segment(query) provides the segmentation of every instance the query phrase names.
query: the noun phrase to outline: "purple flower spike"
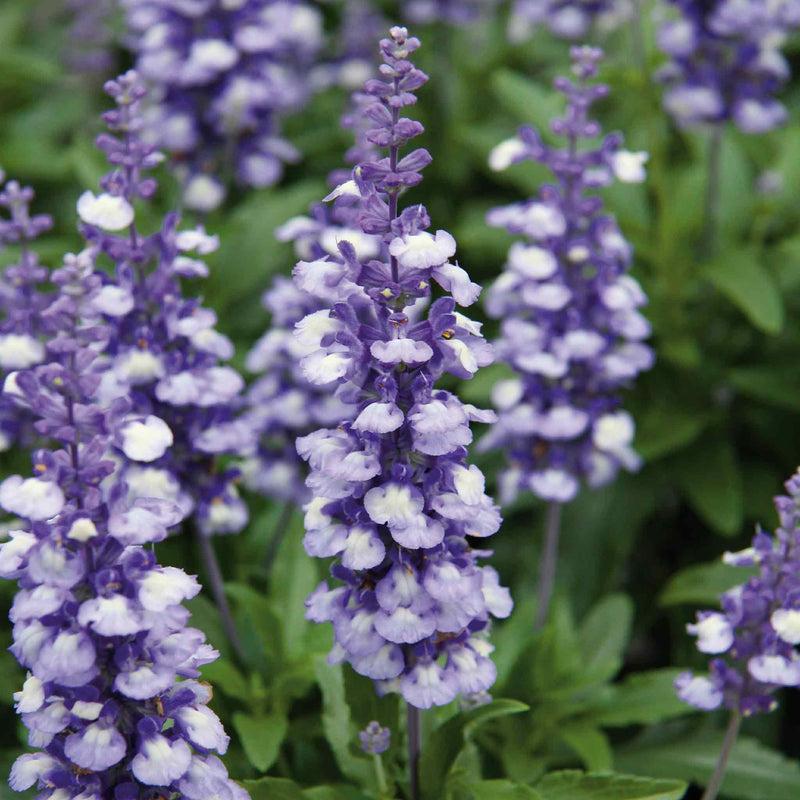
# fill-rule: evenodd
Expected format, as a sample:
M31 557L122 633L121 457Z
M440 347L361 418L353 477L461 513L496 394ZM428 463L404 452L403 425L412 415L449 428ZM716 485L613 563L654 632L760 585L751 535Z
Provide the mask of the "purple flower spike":
M593 28L603 32L607 32L625 23L632 16L633 6L628 0L514 0L508 24L508 39L516 43L526 41L539 27L545 27L552 34L560 39L574 40L583 39L591 33Z
M92 246L111 258L117 268L113 279L98 273L99 289L91 298L92 308L113 332L104 356L95 369L99 395L105 403L127 401L126 410L114 435L113 444L126 458L123 471L131 503L139 496L156 496L179 505L185 517L191 513L201 534L238 533L248 521L247 508L237 493L238 470L215 471L215 458L220 454L247 455L255 446L247 423L234 417L242 402L243 378L232 368L221 364L234 355L231 340L215 330L216 314L183 294L181 278L207 276L208 268L201 257L217 249L219 237L208 235L203 228L179 231L177 214L168 214L160 230L146 237L135 226L135 203L152 197L157 185L145 172L163 158L141 135L145 126L141 106L147 89L133 70L106 84L106 90L118 107L103 114L110 132L97 137L96 146L106 154L113 170L100 181L102 193L85 192L77 202L82 232Z
M41 341L43 331L42 312L51 300L39 288L47 280L48 269L40 264L32 245L39 236L52 227L52 216L45 214L30 215L30 207L35 192L29 187L21 187L17 181L12 180L5 183L0 192L0 207L8 212L8 219L0 219L0 248L9 245L20 245L19 259L5 268L0 279L0 374L4 380L11 374L43 362L45 358L45 349ZM11 391L6 390L0 396L0 452L8 450L15 442L24 446L35 438L28 413L13 397ZM0 169L0 184L6 180Z
M780 524L772 536L759 529L750 548L737 553L725 553L722 561L733 566L756 566L760 574L720 596L721 611L699 611L696 623L687 625L687 632L697 637L697 647L701 652L713 655L710 676L696 676L689 672L682 673L675 681L676 692L682 700L700 709L709 710L722 706L746 716L770 712L779 706L774 694L782 686L800 686L800 652L796 649L800 641L800 572L800 470L785 484L788 494L774 498Z
M124 465L132 441L137 452L164 437L165 422L154 416L132 416L130 399L103 400L102 371L117 343L116 315L108 312L108 277L93 264L98 250L91 248L71 257L50 277L56 288L40 316L45 343L42 362L16 372L14 396L35 420L34 429L57 447L33 452L33 477L10 476L0 486L0 507L20 518L19 525L0 546L0 577L17 580L19 588L9 614L13 627L12 655L28 670L27 681L13 697L35 752L20 756L12 767L9 784L17 792L37 786L40 798L180 796L189 800L206 800L209 790L192 776L212 768L218 775L215 797L245 800L248 794L231 781L211 752L225 753L229 740L215 714L206 706L212 695L197 669L218 657L199 630L185 626L190 613L181 605L201 590L195 578L174 567L160 567L149 544L162 539L185 514L178 504L157 496L130 496ZM109 87L123 102L133 96L135 84L128 75ZM126 199L141 183L132 157L124 176L129 195L100 195Z
M498 353L519 375L496 384L492 395L500 420L480 443L482 450L501 448L507 452L509 465L502 477L504 501L511 502L520 489L529 489L543 499L563 503L577 495L582 478L594 486L610 482L620 468L635 469L640 460L632 448L634 421L620 406L619 390L654 363L652 351L642 342L650 335L650 324L638 310L648 300L636 280L627 275L633 252L612 217L602 214L602 198L585 191L610 184L614 178L631 183L644 181L647 154L624 151L618 135L608 135L597 148L578 149L582 139L598 137L600 126L587 115L592 102L607 94L608 87L587 82L595 76L602 52L592 47L572 48L574 81L560 77L554 84L567 98L567 114L551 123L554 132L567 138L568 146L564 151L545 146L534 128L522 128L518 136L495 147L489 164L497 170L530 158L550 168L557 184L543 186L538 198L489 211L488 222L526 238L511 245L504 273L491 287L486 305L488 315L502 319Z
M296 285L326 305L297 322L294 339L302 350L301 369L310 384L335 387L335 395L355 407L351 421L298 438L296 449L311 469L306 483L314 498L306 505L304 545L310 556L337 558L330 572L336 584L323 583L307 598L307 618L333 624L335 643L331 661L348 661L356 671L376 681L380 692L399 691L410 705L427 708L490 689L496 674L486 636L492 617L508 617L513 603L491 567L481 567L467 537L486 537L499 530L499 511L484 491L484 479L477 467L466 465L471 421L491 422L495 415L466 404L434 384L446 372L465 378L492 361L492 350L480 334L480 326L456 310L456 305L474 302L479 291L461 267L450 262L456 243L447 232L427 233L431 221L422 205L400 209L399 197L405 187L416 186L431 156L423 149L401 157L400 150L422 131L422 126L402 114L416 102L415 91L429 79L408 60L420 43L397 26L380 43L383 61L378 78L366 82L366 141L389 152L385 158L376 154L356 165L351 178L328 195L335 208L346 206L355 231L341 238L336 249L311 251L295 268ZM451 293L430 303L432 283Z
M658 34L659 47L670 59L657 76L665 84L664 107L680 127L689 128L731 120L742 132L760 135L786 122L786 109L773 96L790 77L789 66L781 51L787 33L800 25L800 2L789 0L767 3L760 0L715 0L701 4L690 0L669 0L679 11L678 18L663 23Z
M296 0L206 0L178 3L163 0L123 0L137 53L137 70L155 89L148 115L148 137L181 164L185 205L200 212L212 211L223 202L227 188L221 176L230 174L238 184L257 188L272 185L280 179L285 164L297 161L300 153L280 135L279 116L302 108L309 94L308 70L322 43L321 15L311 4Z

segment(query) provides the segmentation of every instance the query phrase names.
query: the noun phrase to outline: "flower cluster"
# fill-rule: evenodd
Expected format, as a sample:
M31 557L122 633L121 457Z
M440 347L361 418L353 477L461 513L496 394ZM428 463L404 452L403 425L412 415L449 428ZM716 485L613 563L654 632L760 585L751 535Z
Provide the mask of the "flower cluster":
M14 627L11 651L29 675L14 700L36 752L19 756L11 771L10 787L18 792L38 784L40 798L114 797L135 799L178 794L187 800L206 800L210 791L223 800L245 800L248 794L229 780L225 768L212 752L225 753L229 740L218 718L207 706L211 688L197 680L200 667L218 657L199 630L185 627L189 614L181 603L199 592L197 581L179 569L160 566L146 544L161 540L184 513L175 503L152 497L129 498L124 479L105 456L117 436L129 436L128 403L121 399L110 406L97 402L102 378L92 369L114 336L100 309L108 300L107 287L94 265L94 249L67 258L51 279L58 288L42 315L47 341L45 363L17 372L6 381L6 390L33 412L37 432L62 446L56 450L38 449L33 455L33 477L11 476L0 485L0 506L24 520L0 547L0 577L18 580L19 588L9 615Z
M745 133L760 134L779 126L786 120L786 109L772 96L790 77L789 65L780 51L787 32L800 24L800 4L795 0L777 0L773 2L758 0L716 0L700 3L689 0L669 0L680 12L679 18L664 23L658 33L659 47L670 59L657 76L667 86L663 105L681 127L692 127L731 120Z
M67 42L64 57L69 68L76 73L81 73L105 75L112 69L114 63L113 44L113 34L110 23L115 9L113 0L66 0L66 9L71 18L66 35Z
M199 211L211 211L223 201L226 188L217 175L229 175L242 185L257 187L273 185L281 176L284 163L296 161L299 154L280 134L279 115L301 108L309 93L307 70L322 43L321 16L313 6L300 0L202 0L180 3L163 0L124 0L129 26L135 38L138 71L156 89L149 119L149 133L157 145L184 165L184 204Z
M391 733L390 729L383 727L376 721L371 721L363 731L359 732L359 737L363 751L368 754L379 755L388 750L391 743Z
M759 528L753 540L752 547L738 553L725 553L724 563L736 566L756 566L759 574L720 596L722 610L699 612L696 623L687 626L688 633L696 636L698 651L718 656L711 661L709 678L684 672L675 681L676 692L683 701L706 711L722 706L746 715L773 711L778 704L773 695L782 686L800 686L800 653L795 649L800 642L800 494L800 470L785 485L788 494L774 498L780 524L772 537Z
M215 329L216 314L182 295L180 278L205 276L209 269L197 256L212 252L220 242L202 229L178 231L176 214L166 216L161 230L147 237L136 229L133 201L150 197L157 187L154 180L141 174L162 157L138 137L143 125L139 104L146 92L137 74L131 71L105 86L119 107L103 115L111 133L100 134L96 142L114 168L101 182L102 194L84 193L77 204L85 239L115 264L115 278L105 278L103 289L92 302L114 330L108 346L95 368L101 376L100 397L105 402L128 397L132 404L131 417L114 442L127 458L143 463L125 466L125 479L132 493L155 494L180 504L203 534L240 532L248 520L247 509L235 486L239 471L215 472L215 457L221 453L241 454L250 450L252 437L245 423L234 418L245 382L233 368L219 364L233 355L233 344Z
M477 299L480 289L457 264L451 263L456 241L446 231L428 232L430 220L424 206L398 207L399 192L422 181L420 172L431 160L427 150L417 149L400 159L400 149L424 129L401 113L416 101L415 92L428 78L408 60L420 43L397 26L381 42L381 79L366 82L365 91L374 101L364 110L373 125L366 138L389 155L358 164L350 180L328 196L333 202L356 206L358 226L365 235L382 237L389 257L361 253L347 238L338 242L338 254L297 263L294 272L298 287L334 305L310 314L296 325L296 338L307 350L300 363L308 380L320 385L338 383L337 395L357 406L355 420L299 438L296 447L311 469L307 484L315 496L306 508L304 545L311 556L338 557L330 572L338 583L332 588L324 581L307 599L309 620L333 623L335 646L330 659L349 662L357 672L377 681L381 691L398 690L409 704L422 708L449 703L460 693L481 693L492 685L496 673L485 636L491 616L506 617L513 606L494 569L479 566L476 559L487 552L473 550L466 536L487 537L500 527L499 511L484 491L484 475L466 462L471 420L490 422L495 415L462 403L455 395L434 385L444 372L466 379L492 360L491 348L480 335L480 326L456 311L456 303L467 306ZM432 280L451 293L428 306Z
M515 0L510 13L508 25L508 37L511 42L521 42L527 40L537 28L545 27L554 35L563 39L580 39L586 37L594 27L604 32L617 27L631 16L632 10L629 0L555 0Z
M653 364L653 354L641 341L650 335L650 325L637 309L647 301L639 284L627 274L633 254L612 217L602 214L602 198L585 191L609 185L614 177L627 182L644 181L646 154L622 151L620 136L608 135L598 146L579 149L581 140L599 136L600 125L587 117L591 103L607 94L607 86L588 82L596 75L601 50L575 46L571 52L577 82L558 77L554 86L567 97L567 115L552 122L553 133L566 137L569 146L562 150L546 146L535 129L528 127L493 151L489 161L496 170L529 158L549 167L557 183L543 185L538 198L489 211L488 223L527 237L512 244L504 272L491 287L486 305L488 315L502 319L498 353L520 376L496 383L492 400L499 412L499 421L481 443L482 449L505 448L510 463L502 478L504 498L512 500L519 488L527 488L545 500L567 502L577 494L581 477L596 486L612 479L620 467L634 468L639 461L631 446L635 426L629 413L619 409L619 389Z
M472 23L491 14L500 0L403 0L403 14L409 21L421 24L429 24L435 22L439 22L452 25L463 25Z
M17 181L12 180L5 183L0 194L0 207L7 210L9 219L0 219L0 246L19 246L19 258L4 269L0 282L0 373L4 377L14 370L25 369L44 361L46 351L40 340L42 329L41 314L50 301L40 288L48 276L48 270L38 262L38 254L30 248L36 238L52 227L52 217L46 214L31 215L29 207L35 195L30 187L21 187ZM32 433L26 413L8 395L0 394L0 451L8 450L15 441L26 445ZM5 179L0 170L0 183Z

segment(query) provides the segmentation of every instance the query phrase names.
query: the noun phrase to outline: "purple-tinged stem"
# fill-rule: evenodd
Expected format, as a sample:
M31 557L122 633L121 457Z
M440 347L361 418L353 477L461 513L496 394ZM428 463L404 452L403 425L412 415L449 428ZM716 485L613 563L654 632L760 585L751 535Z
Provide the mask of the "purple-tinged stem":
M420 800L419 769L422 742L421 725L421 710L407 703L408 762L409 784L409 800Z
M716 123L713 128L709 144L708 163L708 178L704 217L704 225L701 243L701 256L707 260L713 257L715 248L717 232L720 194L721 164L723 127L722 123Z
M205 536L197 530L196 534L202 559L208 579L208 584L220 615L221 621L227 637L240 660L244 661L244 653L241 640L234 622L230 607L225 594L223 578L210 536Z
M737 710L732 712L717 762L714 771L707 787L700 800L715 800L722 784L727 763L732 750L737 738L742 719L741 713Z
M543 549L537 598L537 603L534 627L535 632L540 631L544 625L547 617L554 587L558 553L558 547L562 505L554 501L548 504L545 521L544 549Z

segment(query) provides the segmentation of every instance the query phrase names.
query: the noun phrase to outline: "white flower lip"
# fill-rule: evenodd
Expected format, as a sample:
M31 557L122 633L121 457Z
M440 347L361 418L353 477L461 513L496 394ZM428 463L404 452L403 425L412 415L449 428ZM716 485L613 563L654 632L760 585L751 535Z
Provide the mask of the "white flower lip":
M135 420L124 425L121 430L122 444L122 449L126 456L135 461L150 462L160 458L173 443L173 434L168 425L161 418L149 414L144 420Z
M610 158L612 170L617 179L625 183L643 183L647 178L645 165L649 158L649 154L645 151L633 152L625 150L618 150Z
M106 193L96 196L90 191L86 191L80 197L77 203L77 212L82 221L108 231L118 231L128 227L134 221L134 209L124 197L116 196Z
M491 151L488 158L489 167L494 171L502 171L508 168L518 159L525 155L526 150L526 146L522 140L517 137L513 137L496 145Z

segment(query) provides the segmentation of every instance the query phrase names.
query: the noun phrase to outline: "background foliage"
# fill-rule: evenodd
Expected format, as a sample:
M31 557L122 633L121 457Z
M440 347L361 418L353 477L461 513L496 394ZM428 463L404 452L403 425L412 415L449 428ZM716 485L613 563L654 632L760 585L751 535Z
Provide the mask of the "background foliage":
M800 100L796 83L784 95L792 118L783 130L758 138L725 131L718 240L712 258L698 258L706 177L706 137L678 132L666 121L651 74L660 61L645 2L646 63L636 63L629 30L620 31L603 43L608 55L601 76L613 89L597 112L606 129L624 131L628 148L650 151L648 183L609 188L606 202L636 250L635 274L648 291L658 363L627 397L638 423L637 448L646 459L643 469L602 491L585 493L566 510L556 603L542 635L531 634L543 505L527 497L506 510L493 561L517 601L514 615L493 632L499 675L492 704L463 714L453 707L425 714L425 749L422 770L427 799L678 800L687 782L707 780L719 748L723 720L694 713L674 696L671 682L681 667L704 665L683 629L697 605L714 605L718 592L743 579L743 572L717 563L719 552L747 545L756 521L769 528L776 523L771 498L797 466L800 435L800 157ZM203 670L216 689L214 705L234 739L226 760L232 776L245 780L253 799L355 800L377 796L372 761L358 749L356 733L374 718L392 728L394 744L384 761L391 780L402 786L402 718L395 698L377 698L369 681L325 662L331 633L303 620L303 599L320 578L321 566L303 553L301 516L295 513L278 545L283 508L252 497L252 522L245 534L216 541L247 654L242 663L233 658L212 602L204 595L191 602L194 624L204 629L224 658ZM502 18L467 29L423 28L419 65L433 76L418 106L434 162L408 200L426 202L435 225L455 233L461 263L484 285L499 273L510 238L483 223L487 208L535 193L544 176L534 164L497 174L487 168L488 151L526 122L545 129L561 103L549 84L568 64L567 45L542 33L526 45L508 45ZM40 248L43 262L55 267L62 253L77 246L74 199L104 172L104 159L91 147L103 101L100 79L67 74L59 61L63 22L50 0L6 0L0 7L0 163L9 176L36 187L35 211L53 212L57 226ZM273 239L274 228L323 196L327 171L339 165L349 137L335 124L347 98L341 90L319 93L304 113L286 122L287 135L305 154L277 188L243 194L203 222L223 239L209 279L198 286L237 345L237 366L269 322L258 300L273 275L291 272L292 250ZM747 722L731 761L723 793L738 800L785 800L800 793L800 699L787 692L777 714ZM5 648L11 641L7 625L0 632L0 773L26 745L10 699L24 676ZM158 545L160 560L203 572L186 536ZM490 386L505 370L497 365L460 389L468 401L487 406ZM781 172L784 188L774 195L758 195L755 180L767 169ZM176 202L175 186L164 173L158 200L165 209ZM25 456L4 453L3 474L25 467ZM490 477L499 464L494 454L480 463ZM10 605L13 586L2 584L2 605ZM610 769L647 778L609 778ZM17 796L0 784L0 797ZM120 49L118 67L130 63Z

